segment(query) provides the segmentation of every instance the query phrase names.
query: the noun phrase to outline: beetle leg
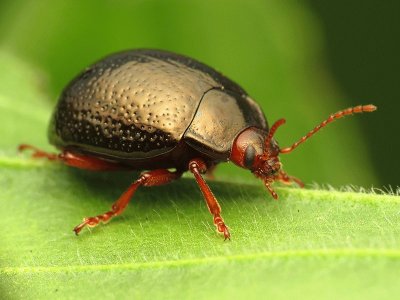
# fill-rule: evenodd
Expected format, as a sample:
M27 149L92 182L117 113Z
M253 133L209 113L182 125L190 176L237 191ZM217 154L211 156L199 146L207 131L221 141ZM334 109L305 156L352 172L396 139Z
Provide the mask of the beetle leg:
M143 173L135 182L134 181L112 206L111 210L97 216L84 218L83 222L75 227L73 230L78 235L82 228L86 226L92 227L96 226L101 222L105 223L115 216L120 215L124 211L138 187L143 185L148 187L152 186L156 186L166 184L174 180L179 178L183 173L179 171L171 172L165 169L159 169Z
M33 146L25 144L21 144L18 148L19 151L31 150L33 151L32 156L34 158L46 158L51 161L60 161L69 166L87 170L98 171L104 171L121 170L128 169L127 167L117 163L92 156L82 154L73 152L69 150L63 150L63 152L59 154L53 153L49 153L39 149Z
M282 170L280 170L276 178L276 180L278 180L283 183L286 184L290 185L291 184L294 182L300 187L302 188L304 187L304 183L299 179L296 177L288 175L287 173Z
M228 228L225 224L223 219L220 214L221 214L221 208L217 200L213 194L209 187L201 175L202 173L204 174L207 170L206 164L200 159L194 159L189 162L189 169L193 174L206 201L208 208L210 212L213 216L214 223L216 227L218 232L223 234L225 239L230 239L230 234Z
M39 149L31 145L25 144L20 144L18 147L18 151L22 152L23 151L27 150L31 150L33 151L32 156L34 158L46 158L49 160L59 160L59 155L54 153L49 153Z
M125 170L129 169L128 167L123 165L116 162L108 161L103 159L88 155L84 155L79 153L72 152L67 150L65 150L59 155L59 159L66 165L77 168L94 171L106 171L121 170Z

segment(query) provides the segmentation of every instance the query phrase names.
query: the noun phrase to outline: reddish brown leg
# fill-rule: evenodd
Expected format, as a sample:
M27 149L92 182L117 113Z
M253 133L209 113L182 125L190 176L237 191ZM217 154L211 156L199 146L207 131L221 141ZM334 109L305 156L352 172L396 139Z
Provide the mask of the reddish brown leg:
M57 160L59 159L59 155L58 154L50 153L45 152L31 145L23 144L22 144L18 146L18 151L23 152L21 151L29 150L33 151L32 153L32 157L35 158L46 158L49 160Z
M293 176L288 175L287 173L282 170L280 170L276 178L276 179L285 184L290 184L293 182L294 182L299 186L302 188L304 187L304 183L299 179Z
M100 215L93 217L84 218L83 222L77 226L73 229L78 236L83 227L87 226L92 227L97 226L101 222L105 223L111 219L111 218L121 214L127 206L138 187L142 186L156 186L166 184L174 180L179 178L182 174L182 172L171 172L167 170L163 169L159 169L144 173L134 182L128 188L112 206L111 210L104 213Z
M193 173L203 195L206 201L209 211L213 215L214 223L216 227L218 232L223 234L225 239L230 239L230 234L228 228L225 224L220 214L221 212L221 208L217 200L213 194L209 187L200 174L204 174L207 170L207 165L200 159L194 159L189 162L189 170Z
M52 161L59 161L69 166L88 170L97 171L103 171L122 170L127 168L120 164L113 162L90 156L72 152L73 151L65 150L59 154L45 152L31 145L21 144L18 148L19 151L29 150L33 151L32 156L34 158L45 158Z

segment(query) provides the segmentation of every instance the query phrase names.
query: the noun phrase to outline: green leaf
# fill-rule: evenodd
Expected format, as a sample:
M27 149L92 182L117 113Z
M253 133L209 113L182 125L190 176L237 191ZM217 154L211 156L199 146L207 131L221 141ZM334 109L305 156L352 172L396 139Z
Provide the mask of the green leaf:
M400 246L399 197L328 191L289 189L278 189L281 198L278 202L271 199L261 185L234 184L219 182L211 183L211 187L221 202L224 217L231 230L233 240L224 242L216 233L210 216L194 181L186 178L167 186L139 190L125 213L104 226L85 231L78 237L71 231L83 216L93 215L105 211L136 175L122 173L106 174L87 173L48 163L38 166L32 164L26 159L16 159L12 162L3 158L0 181L3 188L0 193L1 228L0 265L1 282L5 295L21 298L65 297L76 298L128 298L133 295L142 298L204 298L265 295L295 297L299 292L308 298L323 296L337 298L357 296L390 295L400 292L398 284L394 284L400 274Z
M45 147L46 121L50 113L45 96L38 91L33 70L12 56L0 52L0 64L9 76L0 80L1 127L0 188L0 298L90 298L179 298L202 299L278 297L293 298L363 298L392 297L400 292L397 282L400 274L400 247L399 196L288 188L276 188L281 200L274 202L257 179L240 183L224 182L210 182L211 187L221 204L225 221L231 227L232 240L224 242L222 237L217 234L198 188L190 176L166 186L139 189L125 213L109 223L90 230L85 230L77 238L71 229L80 222L82 217L94 215L108 210L112 203L135 178L138 173L94 173L77 170L49 162L31 159L15 150L19 143L26 142Z

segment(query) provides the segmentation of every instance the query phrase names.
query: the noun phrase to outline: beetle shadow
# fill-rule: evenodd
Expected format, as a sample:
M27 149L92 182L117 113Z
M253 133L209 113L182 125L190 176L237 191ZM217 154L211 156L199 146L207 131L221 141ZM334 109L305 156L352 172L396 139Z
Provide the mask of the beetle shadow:
M139 178L140 172L114 171L99 172L95 171L90 171L73 168L67 168L66 175L69 181L73 183L80 190L90 195L90 198L109 200L110 203L114 202L132 182Z
M80 190L85 190L86 194L90 194L90 198L98 199L99 205L103 206L105 201L111 208L112 203L116 201L127 188L133 182L140 176L140 172L131 171L93 172L71 168L69 168L67 172L68 179L78 186ZM162 199L168 198L176 203L183 203L193 202L196 206L200 202L204 202L204 199L194 178L188 178L184 177L165 185L150 187L140 187L132 197L146 200L142 205L151 207L153 202L157 202L157 206L170 205L172 204ZM206 180L218 200L228 204L233 199L238 199L238 194L243 198L253 199L255 198L266 197L266 192L261 186L239 183L233 183L214 180Z

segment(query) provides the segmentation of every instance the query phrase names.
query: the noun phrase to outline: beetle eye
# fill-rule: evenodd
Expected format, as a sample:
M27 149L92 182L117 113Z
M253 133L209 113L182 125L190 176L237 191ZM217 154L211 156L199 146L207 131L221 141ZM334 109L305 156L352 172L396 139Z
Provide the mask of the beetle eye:
M248 169L252 169L255 157L256 152L255 148L251 145L248 145L246 149L244 155L244 166Z

